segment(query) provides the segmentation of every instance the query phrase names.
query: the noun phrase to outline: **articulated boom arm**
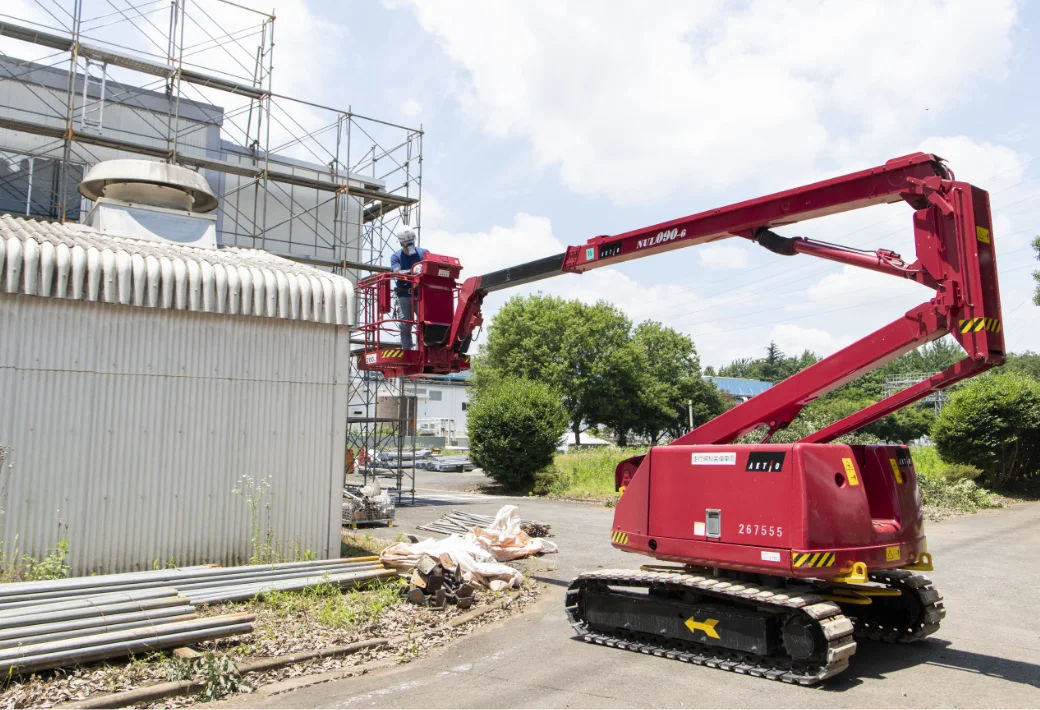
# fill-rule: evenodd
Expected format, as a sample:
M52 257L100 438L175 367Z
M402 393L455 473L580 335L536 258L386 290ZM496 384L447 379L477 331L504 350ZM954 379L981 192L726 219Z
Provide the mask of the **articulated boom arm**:
M806 254L915 281L936 291L934 296L897 320L677 439L674 444L724 444L761 427L769 428L765 438L786 427L810 401L922 345L952 332L968 356L947 370L807 437L806 441L828 442L931 394L1003 362L1005 356L988 193L969 184L953 180L939 157L921 152L888 161L882 166L614 236L597 236L581 246L568 247L566 253L464 281L449 338L464 351L481 320L480 304L488 292L564 273L577 273L671 250L732 237L745 238L781 255ZM772 228L868 206L905 201L913 208L916 260L908 264L891 250L863 251L797 237L781 237Z

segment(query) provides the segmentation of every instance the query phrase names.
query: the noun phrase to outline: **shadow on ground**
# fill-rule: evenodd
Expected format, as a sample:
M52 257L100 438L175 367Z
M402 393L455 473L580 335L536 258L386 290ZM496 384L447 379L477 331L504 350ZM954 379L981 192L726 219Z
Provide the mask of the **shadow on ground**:
M950 642L942 639L931 639L912 644L889 644L866 640L857 640L858 647L847 671L823 685L822 689L833 692L847 691L861 684L865 678L881 679L894 672L921 665L930 665L1003 680L1040 688L1040 665L1024 662L953 648Z

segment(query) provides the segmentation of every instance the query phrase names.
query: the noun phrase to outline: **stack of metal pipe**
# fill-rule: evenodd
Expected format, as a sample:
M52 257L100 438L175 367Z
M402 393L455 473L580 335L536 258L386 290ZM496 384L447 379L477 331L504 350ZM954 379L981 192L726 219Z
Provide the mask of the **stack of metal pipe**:
M255 616L243 613L198 618L195 605L251 599L266 592L298 590L328 582L344 589L372 579L396 577L397 571L384 568L377 556L344 559L232 567L201 566L130 573L0 585L0 674L29 672L186 645L227 636L252 633Z
M454 533L464 534L475 527L488 528L494 521L494 516L487 516L463 511L453 510L434 521L425 525L417 526L418 529L450 535ZM531 521L523 520L520 526L531 524Z
M105 594L49 603L18 607L0 611L0 674L23 673L190 644L205 640L252 632L254 616L247 614L232 614L199 619L189 600L170 587L159 587L148 590Z
M0 611L54 601L64 601L115 592L128 592L154 589L158 587L173 587L193 604L246 600L270 590L298 590L326 582L342 587L349 587L371 579L395 576L395 571L384 569L377 556L223 568L210 566L168 569L143 572L0 585Z

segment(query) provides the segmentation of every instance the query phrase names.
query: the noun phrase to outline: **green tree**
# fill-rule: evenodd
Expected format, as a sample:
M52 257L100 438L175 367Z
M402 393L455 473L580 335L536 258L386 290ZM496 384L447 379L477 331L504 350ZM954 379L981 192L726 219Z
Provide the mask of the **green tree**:
M1040 382L1013 373L1003 372L973 379L957 389L934 423L931 433L939 454L946 462L971 465L983 471L982 481L994 487L1025 484L1035 480L1040 463Z
M635 328L633 342L641 354L639 363L642 380L633 429L656 445L664 432L676 437L689 430L689 408L692 401L695 424L700 424L724 411L725 405L722 397L716 388L701 377L700 362L693 341L687 336L656 321L644 321Z
M473 461L496 481L513 488L526 488L534 482L535 473L551 464L555 450L568 425L568 416L557 393L545 384L519 378L509 377L486 383L475 391L469 406L467 422Z
M775 383L785 379L787 375L785 374L789 368L787 365L785 355L776 343L771 341L766 348L766 356L760 362L757 369L759 379Z
M1027 352L1019 354L1008 354L1006 362L1002 369L1006 372L1011 372L1040 381L1040 356L1028 350Z
M827 399L862 399L867 398L876 401L882 399L886 379L911 374L929 374L942 371L964 357L965 353L958 343L951 338L944 338L924 345L872 371L867 373L826 395Z
M637 358L630 347L631 323L618 308L605 302L589 305L542 295L511 298L496 316L489 330L487 343L482 349L477 370L478 380L491 381L504 377L520 377L544 383L559 393L578 443L585 423L592 426L610 421L623 425L623 417L618 411L638 389L638 378L630 370Z
M721 367L718 372L720 377L728 377L748 379L753 379L757 374L757 366L756 361L750 358L738 358L726 366Z
M719 376L734 377L760 380L776 383L784 380L818 361L817 355L808 350L804 350L800 356L787 357L775 342L771 342L766 348L766 357L758 359L739 358L719 370Z
M908 406L863 428L864 431L875 436L884 441L894 441L907 444L927 434L935 420L935 416L931 406Z
M652 386L647 355L633 342L629 341L609 350L596 365L597 374L595 384L588 389L584 410L586 421L592 424L603 424L613 431L619 446L627 446L629 433L640 428L642 409L639 405L646 397Z
M797 364L798 368L796 372L806 368L814 364L820 360L814 353L807 349L806 349L798 359Z
M820 398L805 407L788 428L777 432L770 440L779 443L791 443L799 440L844 418L870 404L870 400L864 399L860 400L848 399L827 400ZM874 435L858 430L837 440L844 443L875 443L880 440Z

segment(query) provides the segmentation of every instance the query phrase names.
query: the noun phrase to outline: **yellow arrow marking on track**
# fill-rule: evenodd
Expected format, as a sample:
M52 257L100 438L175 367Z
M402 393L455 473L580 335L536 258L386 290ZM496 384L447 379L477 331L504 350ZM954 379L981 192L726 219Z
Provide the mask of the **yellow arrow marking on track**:
M719 620L715 619L708 619L703 622L698 622L692 617L685 621L685 625L689 628L691 632L701 631L710 638L719 639L720 637L715 628Z

